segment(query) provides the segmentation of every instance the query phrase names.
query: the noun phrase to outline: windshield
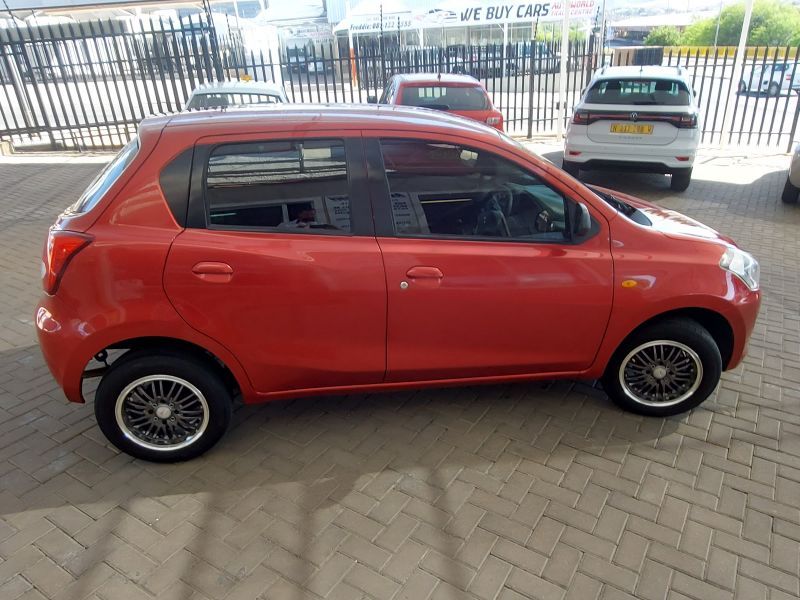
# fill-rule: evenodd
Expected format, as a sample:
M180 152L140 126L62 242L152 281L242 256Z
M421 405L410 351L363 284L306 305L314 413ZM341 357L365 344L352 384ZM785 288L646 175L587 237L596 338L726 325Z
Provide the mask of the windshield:
M76 203L68 211L75 213L85 213L95 207L108 190L118 179L132 161L139 149L138 139L134 138L129 144L124 147L90 184Z
M193 97L187 106L187 110L218 108L224 108L230 106L235 106L257 104L270 104L281 103L282 99L279 96L271 94L249 93L210 93L206 94L198 94Z
M605 79L595 82L587 92L585 102L593 104L617 104L690 106L690 97L688 89L682 81L674 80L639 78L617 78L613 79Z
M404 87L402 92L401 105L435 108L443 110L470 111L486 110L489 106L487 95L479 85L467 87L429 86L421 87Z

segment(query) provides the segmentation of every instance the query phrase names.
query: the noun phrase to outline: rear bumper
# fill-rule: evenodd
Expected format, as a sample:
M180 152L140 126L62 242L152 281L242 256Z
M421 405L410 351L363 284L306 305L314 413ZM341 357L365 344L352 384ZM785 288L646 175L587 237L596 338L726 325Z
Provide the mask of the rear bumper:
M567 134L564 158L586 170L606 168L643 172L672 173L692 167L695 160L699 137L697 130L683 130L684 134L691 131L690 135L680 135L671 143L664 145L649 145L629 143L602 144L589 139L585 132L578 131L573 126ZM679 161L678 157L687 159Z

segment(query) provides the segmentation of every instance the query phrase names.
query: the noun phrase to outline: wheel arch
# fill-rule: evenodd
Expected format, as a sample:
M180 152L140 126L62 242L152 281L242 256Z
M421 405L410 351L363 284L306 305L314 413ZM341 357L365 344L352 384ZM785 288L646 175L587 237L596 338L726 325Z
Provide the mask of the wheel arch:
M612 354L612 357L622 345L631 337L645 328L664 321L679 318L692 320L707 330L717 345L722 359L723 370L725 370L730 362L734 349L734 333L733 328L726 318L718 312L707 308L693 307L687 307L666 311L653 316L641 323L624 337Z
M133 352L145 352L150 351L162 353L169 353L184 356L190 356L207 364L218 373L234 396L238 393L243 393L245 390L229 365L216 354L198 344L183 339L164 336L143 336L115 342L104 348L98 355L115 351L123 351L121 355L115 358L111 365L116 364L119 360L123 360Z

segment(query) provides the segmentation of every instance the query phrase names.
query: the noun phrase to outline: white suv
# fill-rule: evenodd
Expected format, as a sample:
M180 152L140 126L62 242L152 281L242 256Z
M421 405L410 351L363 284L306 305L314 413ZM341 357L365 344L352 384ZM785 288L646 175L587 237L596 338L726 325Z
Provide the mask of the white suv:
M622 67L605 67L596 73L575 109L573 118L567 129L563 169L577 178L580 171L607 168L671 174L671 189L684 192L690 182L693 164L700 138L698 123L699 118L695 95L683 69L676 67L646 66L626 66Z

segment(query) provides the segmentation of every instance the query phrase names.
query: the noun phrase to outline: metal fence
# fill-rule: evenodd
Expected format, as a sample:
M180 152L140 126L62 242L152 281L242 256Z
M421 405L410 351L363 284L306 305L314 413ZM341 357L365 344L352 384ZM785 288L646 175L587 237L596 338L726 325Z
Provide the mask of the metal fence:
M536 41L505 45L398 48L379 42L357 46L352 59L345 41L272 51L247 51L238 35L218 35L205 20L138 22L105 21L76 24L32 26L0 30L0 136L20 147L30 145L81 150L120 147L135 133L137 123L147 115L180 111L197 84L228 79L249 79L280 82L292 102L363 103L379 95L391 76L398 73L468 73L481 80L504 117L506 129L512 134L528 137L563 130L571 116L572 110L595 71L604 64L662 64L684 68L699 98L703 142L789 147L798 134L800 71L798 48L748 48L741 80L734 83L735 48L625 50L614 54L600 51L593 38L570 42L564 50L567 64L564 111L560 111L560 66L562 49L558 40Z

